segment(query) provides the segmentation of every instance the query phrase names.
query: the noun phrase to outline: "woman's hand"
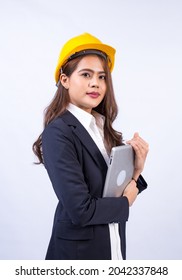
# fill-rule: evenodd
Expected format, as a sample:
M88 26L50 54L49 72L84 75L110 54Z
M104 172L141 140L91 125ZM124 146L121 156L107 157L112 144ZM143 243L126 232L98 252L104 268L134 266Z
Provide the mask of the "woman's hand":
M143 171L147 155L149 150L149 146L147 142L146 142L140 137L138 133L135 133L132 139L126 142L126 143L131 145L133 148L135 152L135 164L133 178L137 181L138 178L142 171Z
M135 133L132 139L126 142L126 143L131 145L133 148L135 152L135 161L134 172L133 176L134 180L131 180L131 181L127 186L124 191L123 196L125 196L127 197L129 202L129 206L131 206L135 200L137 196L139 191L136 185L137 185L135 181L137 181L138 178L142 171L143 171L146 159L149 149L149 145L140 137L138 133Z
M132 181L128 184L123 193L123 196L126 196L128 200L129 204L129 206L133 206L132 205L135 200L137 196L139 191L137 187L136 186L136 182L134 180L130 180Z

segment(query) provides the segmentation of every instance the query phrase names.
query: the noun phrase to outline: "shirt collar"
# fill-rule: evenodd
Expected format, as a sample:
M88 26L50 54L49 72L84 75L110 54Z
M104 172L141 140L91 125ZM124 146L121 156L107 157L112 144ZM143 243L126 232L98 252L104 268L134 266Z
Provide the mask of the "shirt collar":
M67 105L67 110L71 112L80 122L87 130L90 126L92 122L96 122L97 126L102 129L103 129L105 120L105 117L97 112L93 110L92 109L92 114L88 113L85 111L81 109L75 105L71 103L69 103L68 107Z
M93 117L94 116L96 123L99 128L103 130L104 129L105 117L101 114L93 110L92 113Z

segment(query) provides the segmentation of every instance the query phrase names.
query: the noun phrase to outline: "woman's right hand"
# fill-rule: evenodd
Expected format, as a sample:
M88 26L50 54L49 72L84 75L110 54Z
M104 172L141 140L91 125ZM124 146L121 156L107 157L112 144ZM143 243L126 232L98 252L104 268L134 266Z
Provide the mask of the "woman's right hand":
M137 181L138 178L142 172L143 171L146 159L149 150L149 146L147 142L139 136L140 135L136 132L131 140L127 141L127 144L130 144L133 148L135 152L135 164L133 178Z
M123 196L126 196L129 202L129 206L133 206L132 205L135 200L137 196L139 191L137 187L136 186L136 182L134 180L130 180L132 181L128 184L123 193Z

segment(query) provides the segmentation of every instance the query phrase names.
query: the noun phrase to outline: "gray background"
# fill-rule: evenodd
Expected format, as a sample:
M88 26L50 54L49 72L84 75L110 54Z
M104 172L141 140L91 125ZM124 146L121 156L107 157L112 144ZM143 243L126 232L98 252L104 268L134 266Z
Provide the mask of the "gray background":
M0 128L0 228L0 259L44 259L52 227L53 216L57 201L44 167L33 165L34 157L31 150L32 143L42 131L42 123L43 109L48 105L56 90L54 79L54 71L61 46L70 38L84 32L89 32L101 39L105 43L112 45L117 50L115 68L113 72L114 87L120 111L114 127L123 132L125 139L130 139L136 130L150 143L150 151L143 176L148 180L149 188L137 200L130 210L130 217L127 227L127 259L182 259L182 193L181 162L182 154L181 141L182 133L181 124L182 114L181 110L182 34L182 2L175 0L155 0L151 1L133 0L94 0L90 1L32 0L0 0L0 88L1 100L0 117L1 121Z

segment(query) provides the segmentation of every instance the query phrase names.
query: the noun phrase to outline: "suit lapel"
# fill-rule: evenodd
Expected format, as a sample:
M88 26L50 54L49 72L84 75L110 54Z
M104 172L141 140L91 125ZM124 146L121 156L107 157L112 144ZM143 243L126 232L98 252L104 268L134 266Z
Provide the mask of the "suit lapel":
M71 127L71 128L73 132L80 140L99 167L105 171L105 173L107 169L107 165L100 151L95 143L87 131L84 127L72 113L68 111L66 111L61 117L66 124Z

